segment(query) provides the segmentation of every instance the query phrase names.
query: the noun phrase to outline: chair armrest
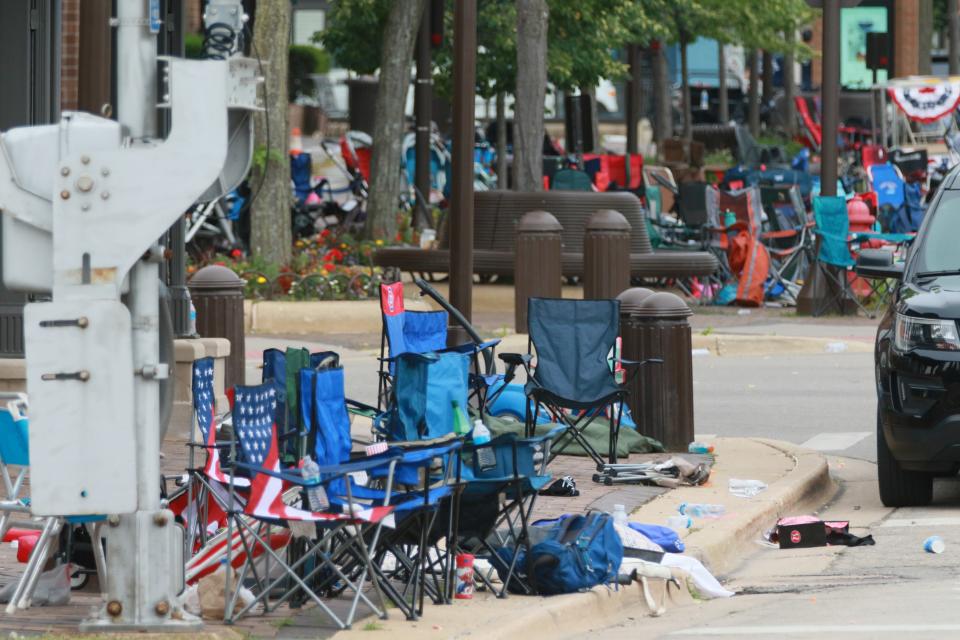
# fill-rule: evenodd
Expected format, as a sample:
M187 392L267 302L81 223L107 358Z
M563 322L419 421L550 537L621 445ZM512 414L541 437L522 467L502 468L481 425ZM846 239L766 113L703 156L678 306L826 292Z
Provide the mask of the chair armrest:
M532 354L502 353L497 356L506 364L514 366L528 366L532 359Z
M187 442L183 444L188 447L194 448L211 449L222 449L229 448L235 444L237 444L236 441L221 441L214 444L215 445L210 445L205 443L201 443Z
M664 362L662 358L649 358L642 361L638 361L625 359L621 359L621 364L626 367L639 367L648 364L661 364Z

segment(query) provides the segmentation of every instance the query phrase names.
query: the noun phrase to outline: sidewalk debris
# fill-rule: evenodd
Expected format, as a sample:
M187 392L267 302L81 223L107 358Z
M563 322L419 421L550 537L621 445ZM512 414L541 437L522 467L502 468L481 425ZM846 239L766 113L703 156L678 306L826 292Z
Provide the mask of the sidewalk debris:
M735 593L724 588L720 583L703 565L698 559L689 556L671 553L665 553L660 563L665 566L678 568L686 572L692 579L700 595L709 598L722 598L734 596Z
M934 535L936 536L931 536L924 540L923 547L926 552L936 554L944 553L945 548L945 544L941 537Z
M776 525L765 533L765 538L772 543L778 544L780 549L830 546L868 546L875 545L875 541L871 535L860 537L849 532L849 521L824 521L814 516L797 516L782 518L777 521Z
M740 479L730 478L728 483L730 493L737 497L746 498L751 498L757 495L767 489L767 485L761 481L748 479Z

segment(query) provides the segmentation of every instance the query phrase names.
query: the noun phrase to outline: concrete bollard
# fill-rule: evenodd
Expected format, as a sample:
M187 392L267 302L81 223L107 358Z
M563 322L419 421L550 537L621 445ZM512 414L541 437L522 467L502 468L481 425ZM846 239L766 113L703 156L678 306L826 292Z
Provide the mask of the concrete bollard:
M613 210L599 210L593 214L586 224L584 242L583 285L585 299L607 299L614 298L630 286L630 242L631 226L623 215Z
M527 213L517 222L514 261L515 319L515 330L519 333L527 333L527 301L532 297L561 298L562 271L561 273L562 227L553 215L544 211L532 211Z

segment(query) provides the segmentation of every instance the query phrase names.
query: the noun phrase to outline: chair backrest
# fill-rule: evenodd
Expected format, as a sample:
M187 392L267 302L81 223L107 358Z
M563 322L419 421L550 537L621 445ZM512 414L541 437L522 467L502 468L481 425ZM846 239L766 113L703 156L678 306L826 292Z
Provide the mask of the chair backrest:
M408 353L397 356L392 397L384 429L388 440L413 440L438 438L449 434L453 431L454 417L454 403L463 411L467 411L470 355L458 352L419 354Z
M236 385L234 397L233 424L234 435L239 445L238 453L243 461L252 465L257 465L267 469L279 469L279 453L276 428L276 417L279 407L276 388L272 384L264 383L259 385L247 386Z
M908 180L913 180L921 178L927 174L928 168L928 154L926 149L898 149L891 150L890 158L893 164L897 166L904 178Z
M390 284L381 284L380 289L381 310L383 322L383 329L391 357L406 353L423 353L440 350L446 348L447 336L448 316L445 311L408 311L404 309L403 282L397 282Z
M213 426L216 413L215 406L214 377L214 360L211 356L195 360L192 367L192 393L193 407L202 442L206 444L212 444L211 437L215 438Z
M659 189L661 201L661 212L668 212L673 209L675 201L675 196L673 191L660 184L653 176L658 175L667 180L674 187L678 187L672 172L669 167L654 165L648 165L644 167L644 180L648 186L653 186Z
M772 225L775 225L775 230L783 230L796 228L805 223L807 219L805 207L797 184L787 186L760 186L762 204Z
M821 232L821 242L818 257L820 261L833 266L844 267L851 267L854 263L846 240L849 234L849 220L845 198L838 196L819 196L813 199L814 216L817 229Z
M30 462L29 453L28 420L21 412L21 407L25 406L26 399L24 395L21 399L10 401L0 407L0 459L4 465L29 466Z
M872 189L877 195L877 207L891 207L896 210L903 206L905 199L905 194L904 190L905 182L898 168L892 164L886 163L871 166L867 169Z
M530 339L536 350L535 380L542 387L564 398L588 403L606 396L618 388L608 360L619 332L619 300L585 300L530 298L528 304L528 322Z
M886 150L883 146L871 144L861 146L861 162L864 168L867 168L875 165L884 164L888 161L888 155Z
M688 226L699 227L708 223L707 206L707 191L708 185L704 182L683 182L679 186L678 213L683 222Z
M593 191L593 184L589 175L585 172L572 169L561 169L555 173L551 181L551 190L580 191Z
M346 406L344 372L339 366L320 370L305 368L300 371L301 412L304 425L313 435L314 444L311 457L321 466L329 466L341 464L349 461L352 446L349 417Z
M710 186L707 191L707 208L710 224L718 228L729 226L725 224L721 216L725 211L732 211L736 217L736 225L755 235L761 230L762 222L762 200L758 186L753 186L735 191L724 191Z

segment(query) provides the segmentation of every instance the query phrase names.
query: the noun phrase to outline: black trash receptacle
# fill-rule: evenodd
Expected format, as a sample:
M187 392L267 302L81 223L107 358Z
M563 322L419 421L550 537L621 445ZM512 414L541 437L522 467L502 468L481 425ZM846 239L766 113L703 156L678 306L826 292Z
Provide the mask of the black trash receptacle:
M561 254L562 248L561 225L553 215L545 211L531 211L524 214L517 224L514 261L515 297L515 332L520 333L527 333L527 304L530 297L560 298L562 293L562 273Z
M202 337L227 338L230 342L230 354L227 359L225 370L225 386L228 388L238 384L245 384L245 361L244 310L243 306L245 281L228 268L217 265L210 265L198 270L190 280L188 286L197 315L196 322L197 333Z
M621 293L621 319L622 353L624 359L640 361L659 357L664 363L644 365L631 381L628 405L641 433L657 439L670 451L685 451L694 437L692 362L692 338L688 319L692 312L688 305L676 295L664 292L654 293L646 289L634 288Z

